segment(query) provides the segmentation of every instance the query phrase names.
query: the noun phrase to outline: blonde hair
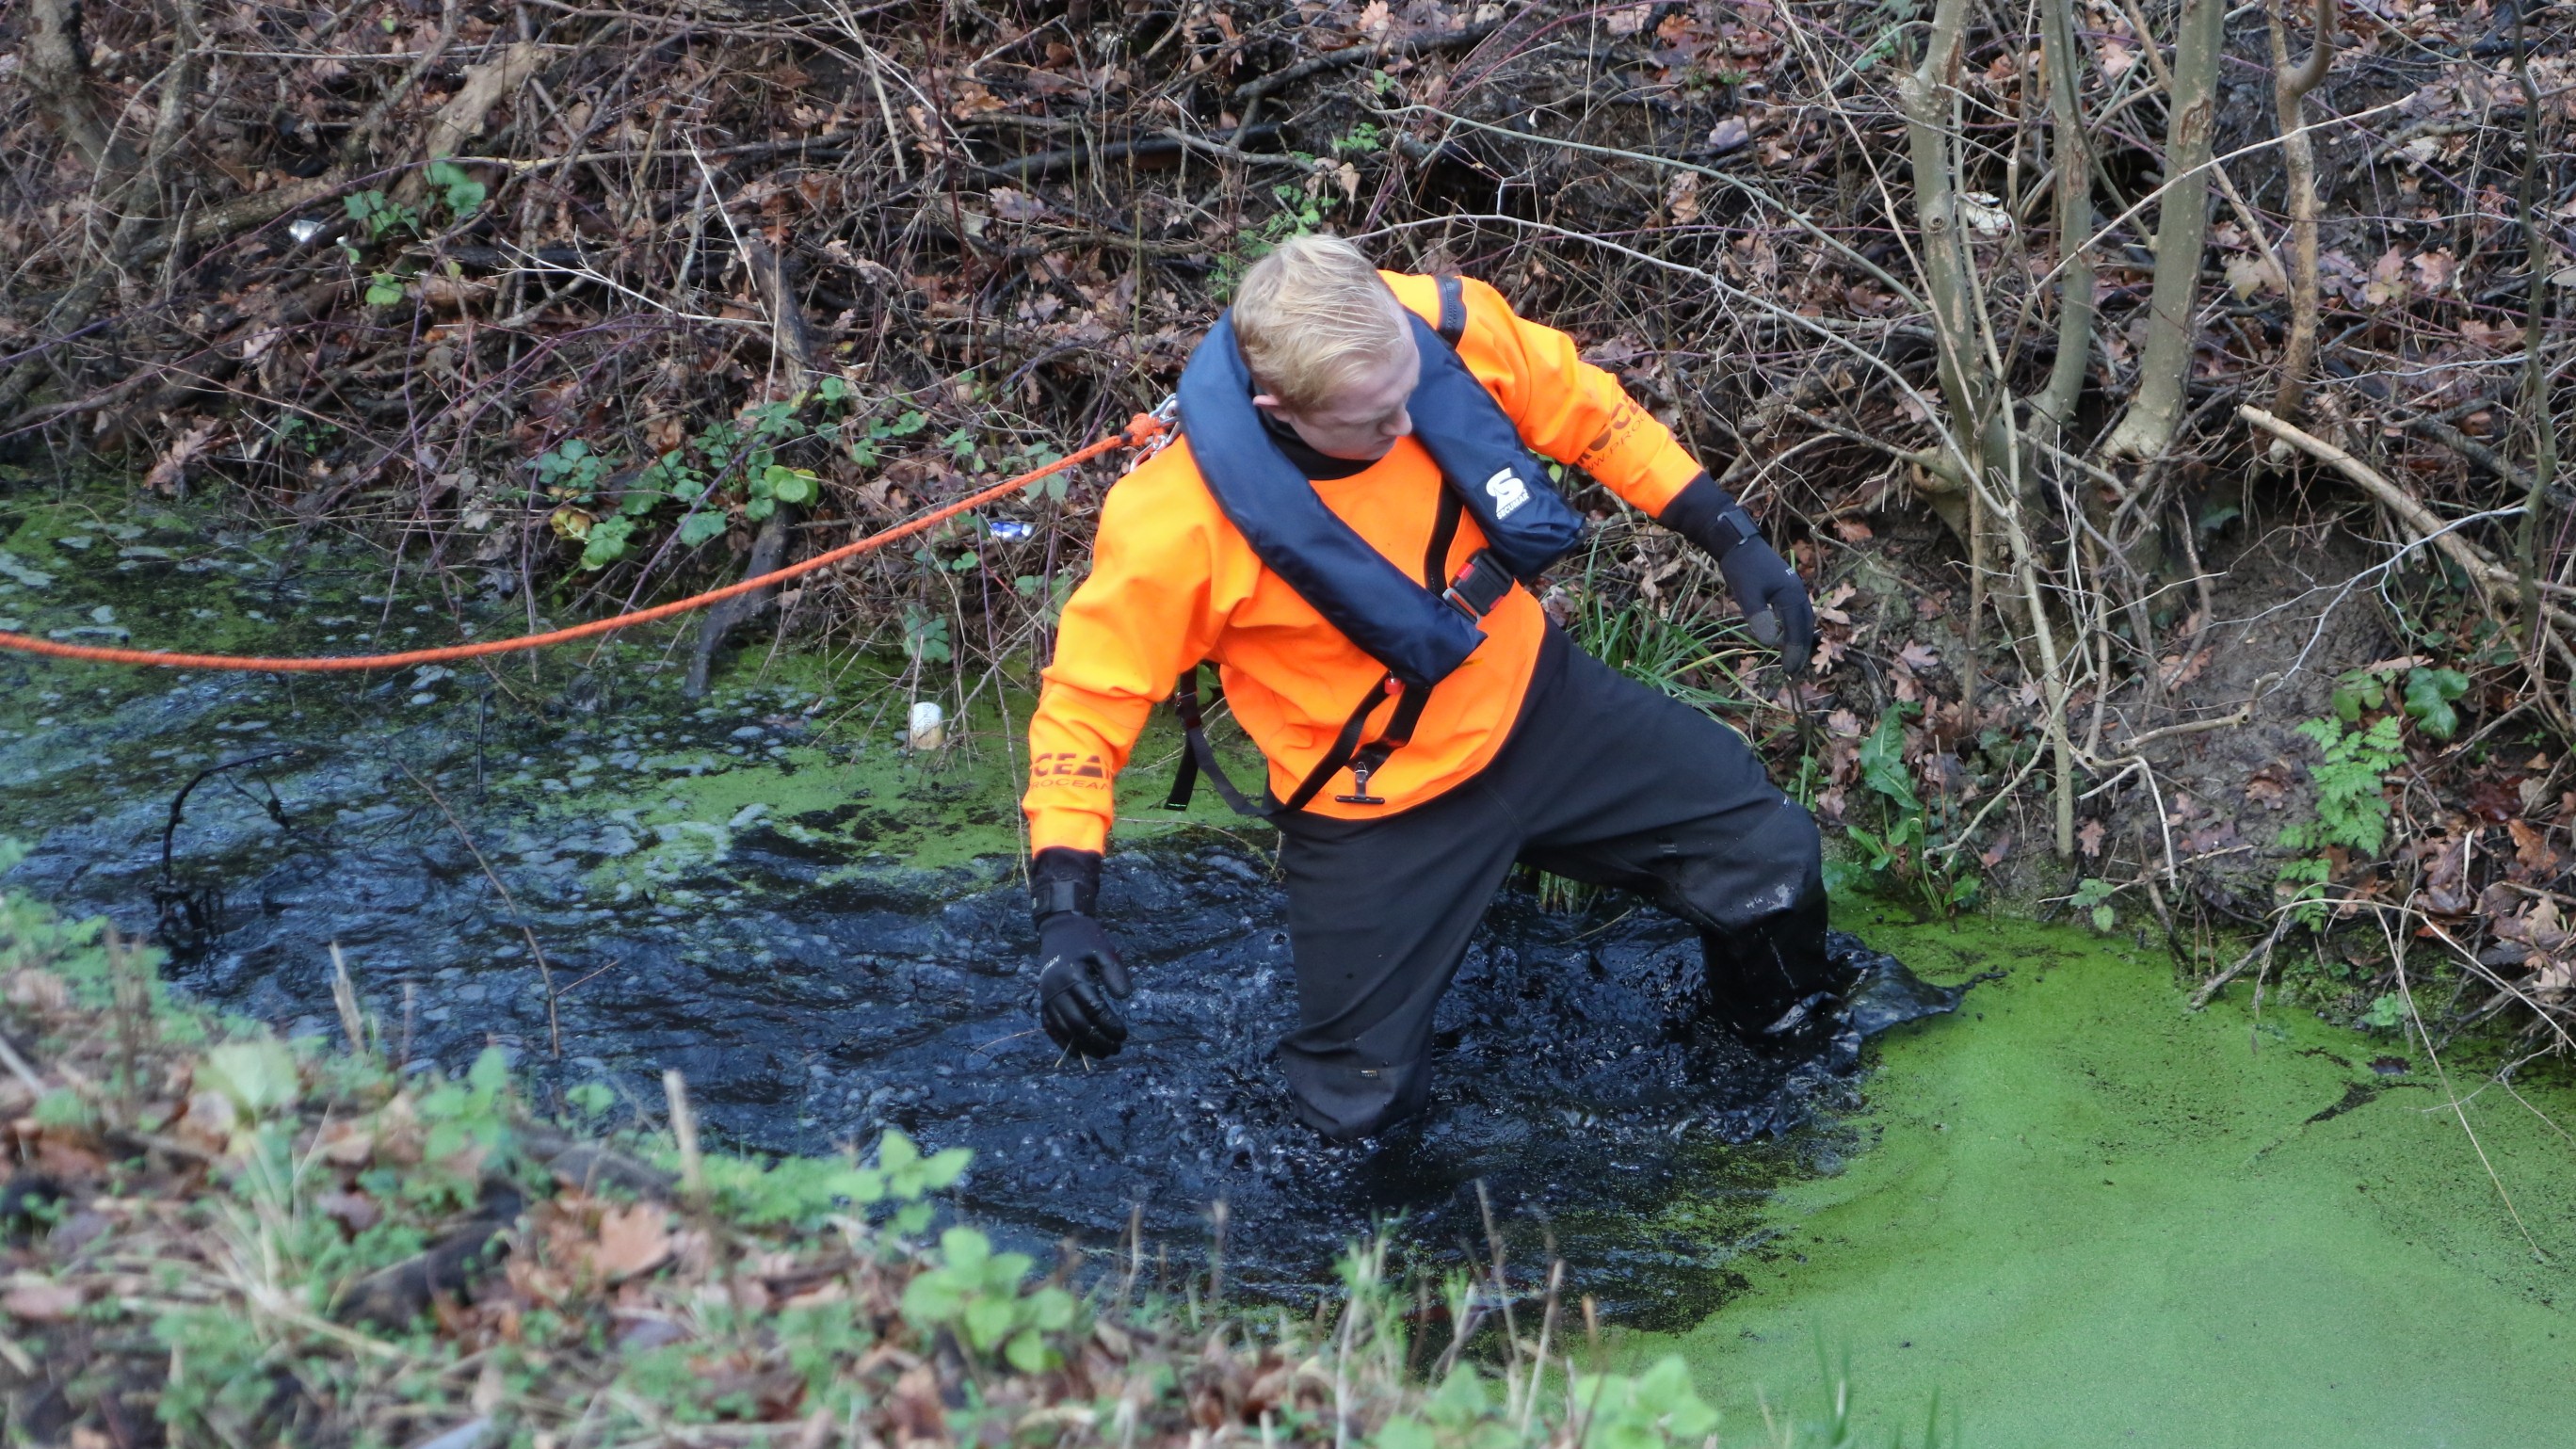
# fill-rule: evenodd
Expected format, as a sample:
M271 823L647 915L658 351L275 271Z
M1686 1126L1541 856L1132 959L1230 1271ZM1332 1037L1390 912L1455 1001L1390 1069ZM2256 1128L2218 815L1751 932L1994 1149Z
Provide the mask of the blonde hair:
M1349 241L1326 235L1305 235L1289 239L1254 263L1245 273L1232 308L1233 323L1244 359L1257 385L1292 409L1321 405L1368 364L1400 356L1406 332L1405 312L1367 257Z

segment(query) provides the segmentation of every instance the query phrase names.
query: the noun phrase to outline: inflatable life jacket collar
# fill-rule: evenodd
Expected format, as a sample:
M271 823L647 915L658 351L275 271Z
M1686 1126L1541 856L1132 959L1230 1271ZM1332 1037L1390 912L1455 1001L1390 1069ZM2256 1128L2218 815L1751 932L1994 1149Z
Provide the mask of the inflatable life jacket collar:
M1377 551L1328 508L1308 480L1277 447L1251 401L1254 386L1227 314L1219 317L1186 365L1176 396L1200 474L1211 495L1266 568L1286 582L1330 624L1407 685L1428 686L1447 676L1483 641L1482 629L1439 596L1446 560L1432 560L1419 580ZM1584 522L1547 481L1543 465L1522 445L1515 425L1440 333L1407 309L1423 365L1410 401L1415 438L1438 465L1446 493L1479 525L1488 549L1516 579L1531 581L1579 540Z

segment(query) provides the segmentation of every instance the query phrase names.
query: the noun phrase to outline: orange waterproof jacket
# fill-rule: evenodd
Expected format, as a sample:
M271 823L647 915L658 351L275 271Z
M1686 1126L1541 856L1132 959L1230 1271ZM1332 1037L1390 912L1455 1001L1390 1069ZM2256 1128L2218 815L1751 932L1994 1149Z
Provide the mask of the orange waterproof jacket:
M1156 703L1201 659L1216 663L1232 713L1268 759L1272 794L1285 799L1327 753L1362 695L1379 684L1386 670L1328 623L1283 580L1267 570L1206 489L1184 435L1112 486L1101 508L1090 575L1068 600L1030 734L1032 774L1024 802L1033 847L1103 851L1113 818L1113 784ZM1537 454L1580 467L1632 505L1655 516L1702 470L1661 423L1628 398L1613 376L1581 360L1568 335L1521 319L1491 286L1464 281L1467 322L1457 352ZM1376 819L1431 799L1475 775L1502 746L1535 666L1545 618L1535 599L1517 584L1481 624L1488 639L1432 692L1411 738L1368 781L1383 806L1336 803L1337 782L1306 807L1312 814ZM1443 484L1426 448L1409 435L1363 473L1312 484L1330 511L1410 575L1430 544ZM1402 303L1435 324L1440 306L1434 277L1381 273ZM1462 521L1445 571L1453 575L1487 541L1472 516ZM1364 740L1377 738L1393 710L1375 715Z

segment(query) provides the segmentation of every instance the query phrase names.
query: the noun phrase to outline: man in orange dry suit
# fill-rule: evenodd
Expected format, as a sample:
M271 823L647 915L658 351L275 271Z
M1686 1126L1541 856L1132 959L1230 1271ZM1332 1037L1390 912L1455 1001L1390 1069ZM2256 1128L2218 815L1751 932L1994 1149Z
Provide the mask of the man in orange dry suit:
M1582 530L1534 453L1575 466L1713 555L1755 634L1801 672L1815 639L1805 587L1736 501L1564 334L1521 319L1480 281L1380 273L1347 241L1310 236L1288 242L1246 271L1235 304L1192 355L1178 392L1181 435L1106 494L1089 576L1068 602L1031 731L1030 824L1042 1023L1056 1043L1091 1056L1120 1051L1129 978L1094 913L1117 776L1157 701L1175 690L1192 740L1176 799L1203 770L1244 813L1268 816L1279 828L1301 1020L1276 1051L1305 1121L1334 1139L1367 1135L1422 1108L1433 1015L1491 898L1516 860L1577 880L1634 889L1701 929L1713 1008L1749 1039L1800 1037L1819 1026L1828 981L1818 830L1731 729L1590 659L1550 623L1528 587ZM1213 660L1236 718L1269 761L1266 798L1247 802L1224 779L1197 728L1196 668Z

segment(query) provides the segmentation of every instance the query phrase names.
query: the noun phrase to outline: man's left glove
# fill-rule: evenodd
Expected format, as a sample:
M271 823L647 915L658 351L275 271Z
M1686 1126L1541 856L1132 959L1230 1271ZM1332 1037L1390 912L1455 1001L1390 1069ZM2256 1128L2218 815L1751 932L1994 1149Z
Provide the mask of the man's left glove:
M1804 584L1785 559L1764 540L1747 510L1704 473L1690 482L1665 508L1657 521L1688 539L1714 558L1756 641L1779 648L1784 671L1793 679L1805 671L1817 641L1815 616Z
M1110 998L1124 999L1132 993L1130 977L1093 913L1097 898L1101 857L1092 852L1057 847L1039 851L1031 861L1032 906L1040 942L1038 983L1041 1025L1059 1046L1090 1056L1110 1057L1121 1050L1129 1032Z

